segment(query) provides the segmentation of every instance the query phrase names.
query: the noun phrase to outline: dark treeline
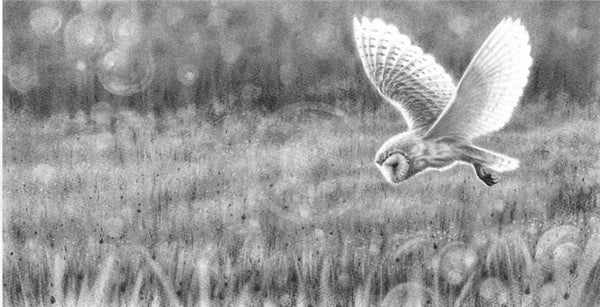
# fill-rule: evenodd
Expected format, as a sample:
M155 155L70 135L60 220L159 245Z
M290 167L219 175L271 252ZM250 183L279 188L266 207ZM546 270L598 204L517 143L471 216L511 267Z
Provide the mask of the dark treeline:
M4 1L3 29L4 113L25 109L42 118L58 111L73 114L81 109L89 115L93 106L100 101L157 114L193 104L209 118L220 114L250 110L269 112L291 103L310 100L335 105L351 105L354 111L372 110L379 105L379 99L366 80L355 51L352 33L352 15L379 17L398 26L399 30L437 59L457 81L479 46L492 29L503 17L510 16L522 18L531 36L534 61L530 82L526 90L524 103L553 101L555 95L568 95L570 102L582 104L599 103L600 88L600 3L592 2L345 2L256 2L252 1L182 2L165 1L115 2L70 1L66 2ZM99 81L96 64L103 53L86 60L89 65L75 70L73 59L66 55L64 29L70 19L88 9L95 4L94 14L100 17L110 33L114 15L125 6L135 8L144 29L143 42L150 50L155 63L154 75L150 84L140 92L127 96L113 94ZM43 37L33 35L31 13L42 6L50 6L62 14L62 25L57 33ZM181 68L191 67L193 82L181 82ZM32 70L27 72L16 69L17 65L25 65ZM112 43L108 34L107 45Z

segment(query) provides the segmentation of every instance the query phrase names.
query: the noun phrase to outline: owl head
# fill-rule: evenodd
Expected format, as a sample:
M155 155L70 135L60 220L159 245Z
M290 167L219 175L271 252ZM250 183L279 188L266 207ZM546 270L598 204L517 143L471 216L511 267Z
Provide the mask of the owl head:
M410 131L394 136L383 144L377 153L375 159L375 164L387 181L393 184L397 184L413 176L419 171L414 165L412 156L414 146L416 146L416 140Z

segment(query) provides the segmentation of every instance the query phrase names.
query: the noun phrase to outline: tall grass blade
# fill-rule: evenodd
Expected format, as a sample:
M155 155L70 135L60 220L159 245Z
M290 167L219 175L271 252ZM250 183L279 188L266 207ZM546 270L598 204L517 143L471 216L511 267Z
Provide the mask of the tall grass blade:
M158 263L153 259L148 252L144 251L145 256L147 261L155 274L160 283L167 298L167 302L169 306L180 306L179 300L178 300L174 290L171 283L167 277L162 271L162 269ZM156 301L156 297L153 301L153 305Z
M94 286L95 291L92 296L93 298L93 304L99 306L105 305L109 303L109 299L107 295L107 290L113 271L113 266L115 258L114 253L110 253L104 262L101 269L100 273L96 279Z

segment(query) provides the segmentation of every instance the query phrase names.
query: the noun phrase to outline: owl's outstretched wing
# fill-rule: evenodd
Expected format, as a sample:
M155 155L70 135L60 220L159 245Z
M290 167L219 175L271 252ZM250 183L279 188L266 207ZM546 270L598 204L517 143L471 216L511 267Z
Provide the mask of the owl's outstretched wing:
M435 123L427 133L424 138L456 137L470 140L479 136L501 129L509 120L521 96L528 79L529 71L532 61L530 54L529 36L526 30L519 20L508 18L502 21L492 32L483 44L467 68L458 86L456 94Z
M444 109L455 92L455 86L452 79L434 59L431 55L425 55L419 47L411 44L410 40L407 36L400 34L395 26L387 25L380 19L370 20L364 17L359 21L355 16L354 21L354 33L358 51L364 68L369 79L377 89L379 93L402 113L410 129L424 128L426 132Z

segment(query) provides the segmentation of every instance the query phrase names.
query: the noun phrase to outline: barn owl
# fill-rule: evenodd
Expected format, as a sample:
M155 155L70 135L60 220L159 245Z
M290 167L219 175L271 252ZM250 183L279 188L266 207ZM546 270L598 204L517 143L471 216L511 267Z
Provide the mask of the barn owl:
M412 44L408 37L399 33L395 26L386 24L380 19L370 20L364 17L360 21L354 17L354 34L359 55L368 78L382 97L389 102L402 114L408 125L408 130L392 137L383 144L376 154L375 163L387 181L394 185L425 171L433 169L442 170L449 169L457 163L472 164L478 177L488 186L494 185L499 180L493 172L506 172L518 168L519 160L478 147L472 143L473 139L501 129L509 120L521 96L527 81L532 60L528 33L520 21L507 18L501 21L487 38L474 57L456 86L451 78L431 55L424 54L422 49Z

